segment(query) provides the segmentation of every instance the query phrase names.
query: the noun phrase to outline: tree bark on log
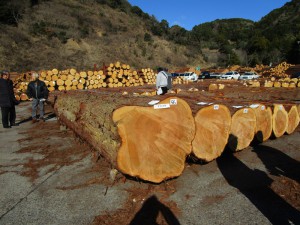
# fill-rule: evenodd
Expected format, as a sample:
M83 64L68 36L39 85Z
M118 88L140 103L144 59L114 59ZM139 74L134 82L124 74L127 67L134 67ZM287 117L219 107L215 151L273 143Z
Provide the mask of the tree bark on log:
M229 110L226 106L222 105L210 105L212 106L205 107L199 110L196 114L195 119L195 123L196 129L195 138L192 143L193 147L192 151L196 157L205 161L208 162L213 160L220 156L224 150L227 143L230 131L231 123L231 114Z
M274 106L272 120L273 133L276 138L280 137L286 132L288 125L288 114L283 105L279 104L275 104Z
M239 151L249 146L253 139L255 134L256 128L256 116L254 110L251 108L242 108L235 112L233 116L232 115L231 133L228 140L228 147L233 151Z

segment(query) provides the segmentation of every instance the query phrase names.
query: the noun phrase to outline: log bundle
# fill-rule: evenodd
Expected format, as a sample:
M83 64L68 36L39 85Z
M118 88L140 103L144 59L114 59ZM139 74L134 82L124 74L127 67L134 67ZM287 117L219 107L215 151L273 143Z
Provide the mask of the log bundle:
M277 79L274 77L270 77L272 78L268 80L265 80L264 87L284 88L295 88L300 87L300 79L298 78L289 78L289 77Z
M57 90L61 91L78 90L88 89L107 88L125 87L136 86L141 86L147 84L155 84L156 79L156 75L154 71L150 68L146 68L139 70L134 70L128 65L117 62L115 63L110 63L108 67L104 65L102 69L98 70L90 71L78 71L74 68L62 70L55 69L49 70L45 70L39 71L40 76L40 80L44 81L48 88L50 92ZM28 84L31 79L31 71L21 74L14 79L14 86L16 90L16 95L20 95L26 92Z
M297 106L291 106L288 114L283 105L269 105L259 104L234 110L228 105L215 104L207 106L195 107L193 100L187 95L164 97L166 96L153 96L122 94L121 89L117 92L110 89L104 89L100 91L81 90L58 93L54 108L60 122L64 124L70 128L85 140L119 171L125 174L155 183L159 183L166 179L179 176L183 171L187 155L193 154L197 158L209 162L219 157L227 146L233 151L239 151L249 146L255 137L262 142L267 140L273 131L274 137L279 137L286 133L292 133L299 124L299 117ZM159 103L150 106L148 102L159 99Z

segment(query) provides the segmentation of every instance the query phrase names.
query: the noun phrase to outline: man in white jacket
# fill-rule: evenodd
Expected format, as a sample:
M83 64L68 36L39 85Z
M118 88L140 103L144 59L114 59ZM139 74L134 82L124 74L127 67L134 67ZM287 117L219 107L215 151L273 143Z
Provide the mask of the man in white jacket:
M166 94L171 87L171 77L165 72L163 68L158 68L158 73L156 79L157 96L158 95L162 95Z

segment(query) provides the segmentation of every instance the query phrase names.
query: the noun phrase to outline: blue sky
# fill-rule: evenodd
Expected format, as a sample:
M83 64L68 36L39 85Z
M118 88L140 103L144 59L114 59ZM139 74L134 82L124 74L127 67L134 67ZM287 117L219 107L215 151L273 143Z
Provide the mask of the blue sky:
M160 21L164 19L168 21L170 27L174 25L178 25L188 30L190 30L196 25L207 22L213 21L217 19L240 18L249 19L256 22L273 10L281 7L292 0L127 0L133 6L137 6L150 15L154 15L157 20Z

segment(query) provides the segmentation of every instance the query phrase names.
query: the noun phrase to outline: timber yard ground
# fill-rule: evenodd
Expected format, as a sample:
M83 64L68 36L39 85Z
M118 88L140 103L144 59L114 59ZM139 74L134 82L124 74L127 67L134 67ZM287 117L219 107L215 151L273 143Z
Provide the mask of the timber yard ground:
M8 225L29 224L64 224L112 224L151 224L168 225L179 224L184 225L249 224L300 224L300 131L299 126L293 134L269 140L261 144L252 146L236 153L224 152L222 156L209 163L194 162L192 157L187 160L186 167L181 176L158 184L154 184L127 177L118 173L113 182L111 166L102 158L91 150L88 144L75 136L73 132L60 125L50 105L46 106L46 122L30 123L30 102L23 102L17 107L17 122L21 125L8 129L0 128L0 138L1 142L0 151L0 224Z

